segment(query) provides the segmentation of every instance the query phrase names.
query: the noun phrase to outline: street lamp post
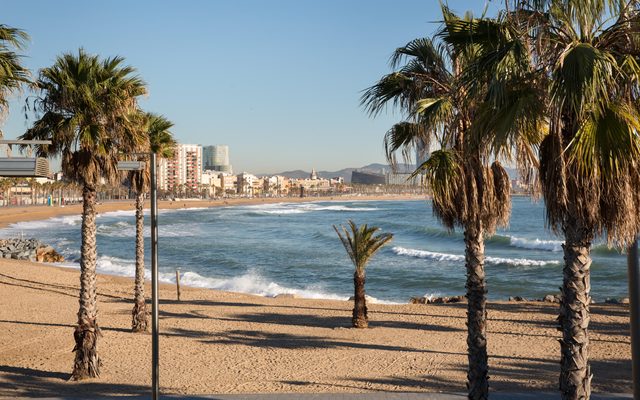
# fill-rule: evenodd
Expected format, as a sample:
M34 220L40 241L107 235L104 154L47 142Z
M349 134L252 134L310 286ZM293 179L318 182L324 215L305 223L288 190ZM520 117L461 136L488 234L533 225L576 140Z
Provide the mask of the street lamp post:
M158 283L158 231L157 214L157 188L156 165L156 154L151 152L150 156L151 200L151 237L152 291L152 396L153 400L158 400L159 396L159 308Z
M157 195L156 153L134 153L133 155L148 155L150 159L150 201L151 205L150 209L151 229L151 267L152 301L152 363L151 367L152 381L152 400L159 400L159 307L158 284L158 248ZM122 161L118 163L118 170L140 170L144 169L144 162L136 161Z
M628 260L628 279L630 303L630 328L631 342L633 391L635 400L640 400L640 268L638 258L638 238L629 246L627 258Z

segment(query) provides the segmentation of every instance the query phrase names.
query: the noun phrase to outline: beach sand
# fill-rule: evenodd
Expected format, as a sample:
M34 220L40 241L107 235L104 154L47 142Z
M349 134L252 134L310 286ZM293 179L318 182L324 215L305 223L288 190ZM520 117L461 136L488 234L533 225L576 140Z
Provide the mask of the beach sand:
M179 303L173 285L160 285L160 382L162 392L180 394L319 392L426 391L465 392L466 375L466 305L369 305L370 330L350 329L351 302L281 298L270 298L234 293L182 287ZM0 260L0 397L97 396L149 393L151 335L130 333L133 279L102 275L98 277L99 309L98 323L103 328L98 350L103 362L101 378L82 382L68 382L73 360L73 333L78 305L79 270L13 260ZM556 328L557 305L538 303L493 303L489 304L488 341L491 389L499 391L557 390L560 333ZM628 306L596 304L591 307L591 352L594 392L631 392L631 374ZM29 218L36 212L0 216L3 223Z

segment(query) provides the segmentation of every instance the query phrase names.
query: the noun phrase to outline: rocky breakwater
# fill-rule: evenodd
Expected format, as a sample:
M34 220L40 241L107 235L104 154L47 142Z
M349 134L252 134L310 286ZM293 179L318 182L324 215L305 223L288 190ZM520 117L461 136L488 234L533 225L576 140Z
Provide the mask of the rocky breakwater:
M54 248L48 245L42 243L32 237L31 239L0 239L0 258L11 259L25 260L41 262L63 262L64 258L60 254L56 252Z

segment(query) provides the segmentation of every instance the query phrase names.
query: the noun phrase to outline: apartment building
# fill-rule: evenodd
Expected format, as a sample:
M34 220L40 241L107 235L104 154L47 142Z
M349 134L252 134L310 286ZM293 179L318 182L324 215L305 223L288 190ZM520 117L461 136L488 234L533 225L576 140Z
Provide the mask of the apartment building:
M168 159L161 159L159 163L158 174L158 185L161 190L176 191L199 190L202 182L202 165L203 161L202 154L202 146L195 144L177 144L174 158Z

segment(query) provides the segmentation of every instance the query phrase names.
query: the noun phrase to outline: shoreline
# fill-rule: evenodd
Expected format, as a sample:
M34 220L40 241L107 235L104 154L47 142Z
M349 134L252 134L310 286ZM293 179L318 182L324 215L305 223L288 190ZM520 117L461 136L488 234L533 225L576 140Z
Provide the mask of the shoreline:
M206 200L193 200L159 201L159 210L191 210L207 208L232 207L266 204L294 204L299 203L377 201L427 201L426 196L406 195L381 195L377 196L354 196L298 197L241 198ZM32 221L43 221L60 216L79 215L82 210L81 204L66 206L29 206L4 208L0 207L0 229L5 228L14 223ZM413 293L408 293L406 298L380 299L372 296L372 304L402 305L400 304L459 303L455 297L464 297L464 293L442 294L436 292L427 294ZM329 294L315 293L310 294L300 293L300 289L284 287L282 293L231 292L271 298L279 296L291 296L300 299L348 301L350 295ZM550 292L535 297L511 296L498 297L489 299L490 301L520 303L524 302L543 303L558 303L557 297L558 293ZM130 200L125 201L112 201L97 204L98 214L106 214L114 212L135 210L135 203ZM132 279L134 274L119 270L99 269L98 273L110 276ZM597 303L618 304L628 304L628 297L606 297L597 298ZM191 283L183 281L181 286L212 290L228 290L216 287L204 286L199 282ZM46 263L51 266L78 270L80 264L66 261L62 263ZM172 272L166 272L160 278L160 282L171 285L175 285L175 278ZM148 210L149 202L147 201L144 208ZM196 273L186 270L181 273ZM550 296L553 300L547 300Z
M194 200L158 201L158 210L185 210L207 208L230 207L266 204L287 204L325 202L414 201L426 200L426 196L406 195L359 195L351 196L303 197L232 198L211 200ZM6 228L15 223L24 222L42 221L57 217L74 215L81 216L82 208L82 203L64 206L31 206L0 208L0 229ZM279 296L292 296L297 299L317 300L348 301L349 295L341 296L337 295L327 297L317 296L308 296L298 293L297 288L273 295L253 293L228 291L228 292L270 298L275 298ZM102 214L121 211L135 211L135 202L131 200L124 201L111 201L97 204L97 215ZM115 270L106 271L98 269L98 274L129 279L133 279L134 275ZM79 270L79 264L68 261L60 263L44 263L43 265L74 270ZM409 304L409 298L402 302L391 301L373 298L372 304ZM159 277L159 283L175 286L175 279L172 273L168 273L168 278ZM191 285L182 281L180 286L205 290L224 291L216 288ZM146 200L145 211L151 205ZM150 271L147 266L145 271Z
M205 208L282 203L301 203L341 201L347 202L352 201L410 201L427 200L427 195L366 195L358 196L351 195L347 196L305 197L295 197L233 198L210 200L197 200L191 199L174 201L158 200L158 210L174 209ZM43 205L12 207L0 207L0 228L5 228L13 223L48 219L53 217L71 215L82 215L82 203L62 206L47 206ZM117 200L100 203L96 206L98 214L115 211L127 211L135 209L135 200ZM148 199L145 203L145 210L150 207Z

